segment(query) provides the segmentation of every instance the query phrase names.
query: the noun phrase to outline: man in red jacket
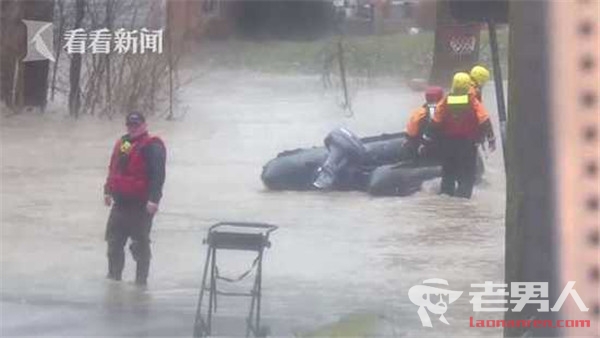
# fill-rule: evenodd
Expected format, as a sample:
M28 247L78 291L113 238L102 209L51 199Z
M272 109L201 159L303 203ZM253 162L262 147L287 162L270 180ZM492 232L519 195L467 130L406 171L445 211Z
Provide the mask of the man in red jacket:
M165 178L166 149L160 138L148 134L146 120L140 112L131 112L126 118L127 134L119 138L114 147L110 161L108 177L104 186L104 199L107 206L112 206L107 225L105 238L108 246L108 279L121 280L125 259L124 248L129 237L131 239L130 250L134 259L137 263L135 283L140 286L146 286L151 256L150 243L150 234L153 216L158 210L159 203L162 196L162 188Z

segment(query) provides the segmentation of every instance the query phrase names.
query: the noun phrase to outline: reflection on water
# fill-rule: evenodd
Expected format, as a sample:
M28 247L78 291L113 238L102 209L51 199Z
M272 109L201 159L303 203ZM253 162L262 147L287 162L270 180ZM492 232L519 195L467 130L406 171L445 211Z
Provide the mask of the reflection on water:
M103 235L108 210L102 206L101 189L112 144L122 131L122 122L85 118L75 121L55 115L41 117L23 116L2 119L2 308L14 310L9 318L3 310L3 332L10 334L31 334L33 330L14 299L28 299L23 313L45 313L35 324L52 334L148 335L188 335L191 331L205 252L202 240L209 225L221 220L262 221L281 226L272 236L273 245L265 256L263 315L273 335L311 334L339 322L358 314L367 314L368 322L377 322L377 332L414 336L446 336L501 335L497 330L476 331L468 328L469 317L474 315L466 295L451 305L445 316L451 325L440 324L426 330L422 328L414 306L407 298L408 289L428 278L448 279L451 289L469 291L469 284L503 280L503 252L504 176L499 151L488 158L488 185L476 189L474 200L466 201L436 195L439 179L426 183L423 191L407 198L374 198L359 192L265 192L259 177L262 165L281 150L318 145L332 127L345 126L362 136L402 130L408 113L421 102L420 95L401 88L392 81L381 81L358 91L353 103L355 117L345 119L332 92L323 94L319 78L266 76L254 74L220 73L207 75L183 93L183 101L191 108L183 122L150 121L151 129L163 137L169 149L167 180L160 214L156 217L153 233L153 256L149 289L142 293L126 281L133 279L133 266L129 256L122 284L105 281L105 246ZM234 334L249 309L244 299L220 300L217 318ZM218 256L223 269L233 275L245 269L251 257L225 253ZM69 312L71 299L89 305L82 311ZM49 298L63 300L62 311L40 300ZM493 111L493 92L485 93L489 109Z

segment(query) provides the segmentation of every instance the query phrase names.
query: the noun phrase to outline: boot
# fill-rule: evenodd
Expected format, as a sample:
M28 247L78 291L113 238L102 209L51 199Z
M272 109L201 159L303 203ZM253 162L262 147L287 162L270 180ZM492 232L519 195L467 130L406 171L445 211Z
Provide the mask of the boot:
M145 287L147 284L147 280L149 272L149 260L140 260L137 262L136 271L136 275L135 284L138 286Z
M124 266L124 262L125 258L123 249L109 242L108 259L108 271L107 278L113 280L120 281L122 277L122 273Z
M137 241L133 241L130 246L130 250L134 259L137 263L136 268L136 275L135 284L139 286L146 286L149 269L151 254L150 250L149 243L141 242Z
M113 257L109 257L108 270L107 278L112 280L119 281L122 279L122 272L124 264L124 259L120 260L119 260L118 256L117 258Z

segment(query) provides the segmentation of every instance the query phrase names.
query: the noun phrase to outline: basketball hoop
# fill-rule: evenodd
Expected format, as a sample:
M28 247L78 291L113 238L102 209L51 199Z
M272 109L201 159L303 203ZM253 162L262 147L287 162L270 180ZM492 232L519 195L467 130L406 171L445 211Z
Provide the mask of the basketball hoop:
M441 85L447 85L452 80L452 76L458 71L469 69L478 62L479 58L480 44L480 33L481 25L477 24L446 24L446 25L437 25L435 35L435 47L433 60L432 71L430 76L429 83Z
M479 32L479 27L474 25L455 25L453 26L448 26L443 30L445 37L444 41L448 52L453 55L460 56L470 55L476 52Z

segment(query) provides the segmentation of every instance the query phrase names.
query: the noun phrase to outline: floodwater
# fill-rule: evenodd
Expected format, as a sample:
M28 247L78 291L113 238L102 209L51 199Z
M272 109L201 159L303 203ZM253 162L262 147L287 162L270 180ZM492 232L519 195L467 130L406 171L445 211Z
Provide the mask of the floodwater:
M407 89L400 80L380 79L353 89L353 117L340 108L341 95L333 89L325 90L318 76L284 76L222 71L202 74L179 96L187 113L176 121L150 120L151 131L163 137L168 147L168 168L161 211L155 219L153 231L153 258L148 289L143 292L131 284L135 271L128 255L123 283L107 282L104 231L108 210L102 203L102 188L111 146L123 130L122 122L87 117L74 121L54 111L40 117L30 113L1 119L1 184L1 332L2 336L35 335L68 336L191 336L206 247L201 243L209 226L219 221L255 221L275 224L280 228L271 235L272 246L265 254L263 281L263 324L269 326L272 336L319 334L319 329L340 321L362 318L373 324L366 335L409 337L472 336L501 336L500 329L469 328L469 317L501 319L502 313L474 312L469 300L470 283L503 282L505 184L500 149L488 157L487 183L477 187L472 201L436 195L440 180L426 182L423 191L406 198L375 198L361 192L266 192L259 178L262 165L282 150L321 144L326 133L336 126L346 126L361 136L402 130L410 111L421 103L420 94ZM449 289L465 292L445 313L449 326L431 315L433 328L422 327L415 305L408 300L408 289L431 277L447 279ZM217 334L244 335L244 318L249 307L247 298L219 298L215 329ZM252 253L226 252L218 256L222 275L237 276L253 262ZM489 110L496 112L492 85L484 94ZM248 290L248 281L235 285L223 285L226 290Z

